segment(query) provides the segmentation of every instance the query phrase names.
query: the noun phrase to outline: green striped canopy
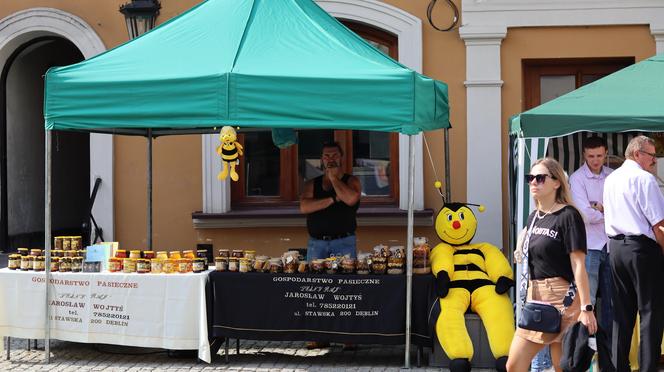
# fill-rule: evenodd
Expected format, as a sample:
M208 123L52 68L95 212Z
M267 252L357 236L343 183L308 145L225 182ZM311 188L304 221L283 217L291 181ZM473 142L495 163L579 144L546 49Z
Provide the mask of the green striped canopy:
M385 131L415 134L423 131L449 127L448 93L446 84L426 77L401 65L376 49L348 29L310 0L208 0L144 35L102 54L74 65L52 69L45 75L45 129L122 132L116 129L193 130L227 125L264 128L329 128Z
M580 131L605 132L644 131L664 131L664 53L635 64L518 115L510 120L510 134L531 138L536 137L556 137Z

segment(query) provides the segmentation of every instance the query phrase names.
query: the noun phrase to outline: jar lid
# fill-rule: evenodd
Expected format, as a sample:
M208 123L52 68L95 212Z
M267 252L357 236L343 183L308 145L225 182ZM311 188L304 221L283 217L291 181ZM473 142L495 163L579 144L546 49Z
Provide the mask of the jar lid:
M145 255L146 254L154 253L154 251L144 251Z
M43 250L39 249L30 249L30 252L40 252Z
M125 252L126 254L127 250L123 249L119 249L115 251L118 252Z
M245 250L245 253L254 253L257 251L255 250Z
M19 254L12 254L8 255L8 258L11 259L20 259L21 257L21 255Z
M36 260L41 261L45 260L45 257L43 256L37 256L33 258Z
M236 249L232 250L232 252L244 252L244 250L240 249Z
M22 256L21 259L24 260L33 260L34 256Z
M140 250L131 250L130 253L139 253L142 251Z
M193 250L184 250L183 253L185 253L190 252L188 253L193 253Z
M59 257L51 257L51 262L59 262L61 258Z

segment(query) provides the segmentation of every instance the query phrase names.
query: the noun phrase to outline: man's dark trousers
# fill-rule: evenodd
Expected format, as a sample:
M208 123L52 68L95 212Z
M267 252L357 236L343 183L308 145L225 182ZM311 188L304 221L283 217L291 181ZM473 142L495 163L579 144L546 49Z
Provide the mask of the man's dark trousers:
M614 285L613 292L614 314L612 348L612 361L618 372L629 372L629 353L637 310L640 316L640 371L657 371L657 364L659 360L664 322L664 258L660 247L655 241L642 235L612 238L609 243L610 249L610 260Z

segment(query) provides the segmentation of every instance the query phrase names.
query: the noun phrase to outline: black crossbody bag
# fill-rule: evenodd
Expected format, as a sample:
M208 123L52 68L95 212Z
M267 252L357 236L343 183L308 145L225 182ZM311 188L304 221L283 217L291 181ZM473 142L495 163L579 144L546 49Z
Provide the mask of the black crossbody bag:
M518 327L524 329L548 333L559 333L561 328L561 322L562 314L555 306L545 303L526 301L529 282L528 263L528 252L530 239L534 224L538 216L534 215L529 229L522 245L522 252L523 258L520 291L520 295L522 303L521 315L518 322ZM563 301L565 309L572 304L576 293L576 285L572 282Z

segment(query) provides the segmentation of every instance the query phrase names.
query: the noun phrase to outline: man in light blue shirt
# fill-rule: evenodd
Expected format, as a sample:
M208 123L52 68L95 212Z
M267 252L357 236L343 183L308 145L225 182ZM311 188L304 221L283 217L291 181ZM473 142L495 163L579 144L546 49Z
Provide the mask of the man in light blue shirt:
M573 199L576 207L583 214L586 230L587 244L586 269L589 277L590 295L593 308L596 304L598 288L601 295L600 325L610 338L611 334L613 318L612 293L612 279L608 248L608 237L605 231L603 200L604 182L612 170L604 165L607 155L607 144L601 137L593 136L586 139L583 143L583 154L585 162L580 168L571 175L569 181Z

